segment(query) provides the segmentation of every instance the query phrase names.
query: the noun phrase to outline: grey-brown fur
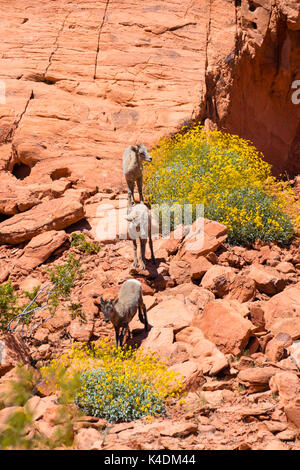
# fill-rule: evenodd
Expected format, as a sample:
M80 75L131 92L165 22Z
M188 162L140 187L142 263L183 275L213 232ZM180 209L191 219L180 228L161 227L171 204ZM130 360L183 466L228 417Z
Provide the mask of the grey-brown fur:
M123 283L117 298L113 300L104 301L101 296L101 309L104 314L105 322L111 321L115 329L116 341L116 346L122 345L126 329L130 338L129 322L133 319L138 309L139 320L145 325L145 331L148 331L148 323L146 309L142 295L142 287L140 282L134 279L129 279ZM120 327L122 329L120 335Z
M131 207L129 205L129 211L127 216L128 224L128 234L131 239L133 243L134 253L134 259L133 266L138 266L137 247L137 239L141 240L140 241L140 257L141 265L142 269L145 269L145 251L146 247L147 239L149 240L149 245L151 253L152 262L155 264L155 258L151 234L151 214L149 210L145 204L141 203L135 205Z
M152 162L152 158L149 154L143 142L141 145L132 145L126 148L123 155L122 160L123 172L125 176L128 189L128 196L129 204L134 204L134 188L136 182L137 184L138 190L141 203L143 200L143 194L142 190L143 180L143 170L142 161Z

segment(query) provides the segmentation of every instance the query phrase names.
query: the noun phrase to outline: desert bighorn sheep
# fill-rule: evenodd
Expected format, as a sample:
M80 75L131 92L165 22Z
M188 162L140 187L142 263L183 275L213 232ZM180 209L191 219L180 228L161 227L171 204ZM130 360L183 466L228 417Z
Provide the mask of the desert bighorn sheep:
M143 202L142 184L143 182L143 172L142 161L152 162L152 158L149 154L143 142L141 145L132 145L126 148L122 158L123 172L125 176L128 189L128 199L130 204L134 204L134 190L135 182L137 182L138 190L140 198L140 202Z
M128 215L125 217L128 221L128 234L133 243L134 251L134 259L133 266L138 266L137 249L137 241L138 237L140 241L140 254L141 268L145 270L145 251L147 240L149 240L149 245L151 253L151 259L155 266L155 257L153 249L153 245L151 233L152 225L151 213L145 204L141 203L133 206L129 206Z
M129 279L123 283L117 298L112 301L110 300L104 301L101 295L101 309L104 314L104 318L106 322L111 321L115 329L116 341L116 345L118 348L118 342L121 348L123 341L126 329L130 338L129 322L133 319L138 309L139 320L144 324L145 331L148 331L148 323L146 309L142 296L142 287L140 281L133 279ZM121 334L119 334L120 328L122 328Z

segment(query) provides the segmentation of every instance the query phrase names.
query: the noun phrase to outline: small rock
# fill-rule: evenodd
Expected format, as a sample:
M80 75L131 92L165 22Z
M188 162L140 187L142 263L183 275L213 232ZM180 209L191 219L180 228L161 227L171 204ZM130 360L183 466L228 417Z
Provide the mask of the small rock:
M184 437L190 434L194 434L198 432L198 427L196 424L183 422L184 423L167 423L167 424L164 428L160 430L160 434L163 436L176 437Z
M284 355L285 351L285 349L293 343L291 336L285 333L278 333L273 339L267 343L265 351L265 354L271 361L276 362L282 359Z
M276 436L276 438L280 439L282 441L290 441L295 440L297 436L297 432L294 432L296 431L286 429L286 430L283 431L278 433Z
M269 387L269 382L271 378L277 373L278 373L278 369L270 366L271 367L257 367L245 369L239 372L238 377L239 381L245 386L249 387L249 393L253 393L259 391L267 390Z
M101 435L96 429L92 428L81 428L75 436L74 441L75 446L80 450L91 450L95 448L95 445L98 449L100 443L100 449L102 440Z
M89 341L91 337L93 332L94 324L93 322L83 322L80 320L76 319L71 322L71 323L68 329L69 333L76 341L85 342Z
M30 363L31 359L29 350L27 346L23 340L20 335L4 332L0 333L0 377L20 363Z
M184 389L190 391L198 390L199 388L205 381L202 370L197 362L196 362L190 360L183 363L175 364L169 368L170 371L175 372L179 374L178 378L176 378L176 383L178 380L182 380Z

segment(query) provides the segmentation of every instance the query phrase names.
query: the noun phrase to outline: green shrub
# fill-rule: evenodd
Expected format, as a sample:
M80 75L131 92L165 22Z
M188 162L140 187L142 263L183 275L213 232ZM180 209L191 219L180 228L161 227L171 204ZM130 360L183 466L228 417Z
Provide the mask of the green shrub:
M0 330L7 330L10 322L15 319L17 315L23 312L31 301L32 303L28 309L28 313L22 316L19 324L30 324L35 309L41 306L42 302L37 299L34 300L40 289L40 286L35 287L32 292L26 291L23 292L24 296L28 298L30 302L24 303L19 303L19 297L15 292L15 288L10 281L0 286ZM80 267L80 262L76 260L74 254L70 254L66 263L52 267L47 269L50 279L53 285L52 290L48 298L48 307L51 314L54 314L59 304L62 300L69 301L71 293L75 285L75 279L80 278L82 274ZM70 308L72 318L79 317L84 320L86 320L79 304L72 302ZM44 295L44 301L46 300Z
M9 280L6 284L0 285L0 329L5 330L10 322L16 314L16 305L17 297L14 293L14 287Z
M96 243L94 243L87 241L85 235L83 234L72 233L72 241L71 245L76 247L81 252L90 254L97 253L100 251L100 246Z
M76 397L75 402L83 411L86 414L107 419L109 422L128 421L134 420L145 416L161 414L165 413L165 406L160 396L149 385L131 377L120 376L117 372L96 369L83 373L81 377L81 387Z
M77 377L71 382L65 383L61 376L61 388L62 392L59 398L60 407L58 406L54 422L55 426L55 430L50 437L37 430L34 424L34 413L32 409L28 404L28 400L32 397L36 383L36 377L32 368L25 368L21 364L16 371L16 378L8 382L9 387L6 393L5 401L11 405L19 407L11 412L4 426L0 428L0 450L50 450L58 447L65 446L69 447L73 444L74 432L74 420L80 416L80 411L73 406L65 404L68 399L71 392L73 396L73 388ZM78 386L78 380L75 385Z
M47 388L54 393L60 394L62 390L62 382L72 392L68 398L69 403L75 402L86 414L103 417L112 422L129 420L165 412L164 404L167 400L179 397L182 392L182 379L179 374L168 369L167 364L160 360L158 356L150 351L144 352L141 348L137 349L129 347L117 348L109 341L103 340L87 344L81 344L75 343L70 350L41 369L42 378L47 384ZM81 384L77 387L78 376ZM74 383L74 387L69 386L68 383Z
M196 215L195 209L197 205L204 205L204 216L209 219L217 221L227 226L229 243L246 244L251 243L258 239L265 241L277 241L283 243L288 242L294 234L294 228L290 217L287 213L283 197L277 197L273 194L276 180L271 175L271 166L262 160L262 156L251 143L236 136L216 131L204 132L200 125L183 134L177 134L173 138L164 140L151 152L153 157L152 163L145 166L145 191L147 199L151 204L166 205L171 206L176 204L180 207L187 204L191 204L193 220ZM181 222L174 216L176 224Z
M81 278L83 272L80 268L81 266L80 261L76 260L75 256L72 252L67 258L67 262L61 265L57 265L47 269L48 274L52 283L55 287L50 295L48 304L50 313L54 314L58 306L60 301L65 300L65 301L70 299L71 292L75 285L75 279ZM71 304L71 309L72 313L77 315L82 316L82 313L79 304Z
M0 286L0 330L6 330L13 319L26 308L27 304L18 305L18 295L15 294L15 289L10 280L8 282ZM24 291L24 295L31 301L34 299L40 287L41 286L37 286L32 292ZM31 315L29 314L22 317L22 323L29 324ZM39 301L34 301L31 306L30 309L38 307L41 305Z

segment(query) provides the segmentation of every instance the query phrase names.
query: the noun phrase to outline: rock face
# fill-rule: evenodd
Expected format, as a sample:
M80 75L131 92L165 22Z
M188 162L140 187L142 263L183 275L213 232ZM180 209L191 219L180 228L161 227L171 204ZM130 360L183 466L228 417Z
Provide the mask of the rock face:
M219 126L250 140L263 152L267 160L271 162L278 173L287 168L290 174L298 174L300 169L299 148L299 128L300 106L293 102L293 95L296 91L292 86L299 69L299 50L297 44L300 27L299 6L298 0L275 0L274 2L263 0L253 2L242 0L243 1L226 3L226 14L224 18L224 1L213 1L207 54L208 62L206 78L207 96L211 98L208 108L207 118ZM283 130L280 123L287 122ZM256 114L250 121L248 116ZM225 59L225 49L227 54Z
M284 1L230 2L226 0L203 1L187 6L178 0L172 1L145 0L142 4L136 0L115 4L113 0L68 2L63 0L43 1L34 6L27 0L14 0L0 7L3 19L1 32L0 61L1 98L0 129L0 172L1 176L0 215L8 217L30 209L49 197L61 197L73 179L74 188L97 186L104 191L118 190L123 184L120 161L126 145L144 140L150 147L161 137L175 131L185 123L195 119L209 124L214 123L227 130L251 139L278 171L284 169L291 175L299 170L299 126L300 106L292 103L293 89L291 85L299 67L298 38L300 24L297 0ZM200 274L197 270L192 272L196 279Z

